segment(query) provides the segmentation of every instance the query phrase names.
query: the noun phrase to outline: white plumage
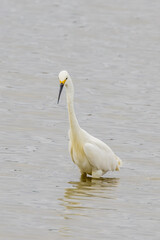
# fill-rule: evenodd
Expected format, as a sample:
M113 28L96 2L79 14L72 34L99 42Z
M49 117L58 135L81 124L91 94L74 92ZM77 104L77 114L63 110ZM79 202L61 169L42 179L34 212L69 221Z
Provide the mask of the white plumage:
M59 73L60 89L58 99L59 103L60 96L64 85L66 88L67 102L70 126L69 135L70 142L69 143L69 151L72 159L74 163L78 166L80 170L82 175L86 175L87 174L92 175L93 178L99 178L107 172L110 171L118 171L122 163L121 159L116 156L109 146L100 140L92 136L80 127L75 114L74 107L74 90L72 81L70 76L67 71L62 71Z

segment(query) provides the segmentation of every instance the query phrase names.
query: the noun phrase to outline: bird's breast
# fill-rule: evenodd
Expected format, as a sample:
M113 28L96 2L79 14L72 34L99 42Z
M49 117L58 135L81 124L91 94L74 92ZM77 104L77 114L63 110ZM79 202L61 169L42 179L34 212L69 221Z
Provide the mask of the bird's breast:
M78 144L74 143L72 146L73 150L73 156L75 164L78 165L78 166L82 172L87 172L85 173L91 174L92 170L92 168L84 152L83 147L82 145L77 143Z

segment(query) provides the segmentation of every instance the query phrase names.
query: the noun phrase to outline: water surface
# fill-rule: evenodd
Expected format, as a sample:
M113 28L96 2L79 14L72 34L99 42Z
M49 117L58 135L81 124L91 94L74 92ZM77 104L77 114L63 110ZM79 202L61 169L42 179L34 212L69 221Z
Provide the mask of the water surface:
M159 79L160 47L159 43L160 35L159 11L160 5L158 0L153 1L137 0L132 2L124 0L110 1L101 0L87 1L59 1L43 0L29 1L5 0L0 3L1 20L0 25L0 51L1 55L0 64L0 132L0 239L6 240L51 239L154 239L160 239L159 225L160 221L160 177L159 173L160 139L159 123L160 83ZM68 70L73 80L75 88L75 106L78 120L81 126L90 133L106 142L123 161L123 166L120 172L106 173L103 179L97 180L90 178L80 178L79 170L71 161L68 151L68 118L64 91L59 105L56 104L59 89L58 72L64 69Z

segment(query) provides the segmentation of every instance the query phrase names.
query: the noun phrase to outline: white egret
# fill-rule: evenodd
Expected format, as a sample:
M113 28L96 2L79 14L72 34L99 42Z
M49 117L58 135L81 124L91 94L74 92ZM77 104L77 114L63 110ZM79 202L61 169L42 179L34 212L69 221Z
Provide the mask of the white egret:
M60 87L58 99L58 104L61 94L62 90L65 85L66 89L66 92L68 108L69 120L70 124L69 137L70 140L69 145L69 151L72 159L75 164L79 167L81 174L86 176L88 174L95 178L99 178L107 172L110 171L119 171L119 167L123 164L122 163L121 159L116 156L109 146L100 140L92 136L80 127L74 111L74 89L72 81L70 76L67 71L61 71L59 74Z

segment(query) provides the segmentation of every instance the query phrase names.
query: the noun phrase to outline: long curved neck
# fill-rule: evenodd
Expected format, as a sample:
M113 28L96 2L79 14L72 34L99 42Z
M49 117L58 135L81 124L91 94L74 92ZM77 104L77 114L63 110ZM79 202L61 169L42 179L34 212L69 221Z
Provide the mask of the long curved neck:
M74 89L72 81L70 77L69 77L66 84L66 91L67 101L68 109L69 119L71 132L72 134L77 133L80 128L78 121L75 114L74 107Z

